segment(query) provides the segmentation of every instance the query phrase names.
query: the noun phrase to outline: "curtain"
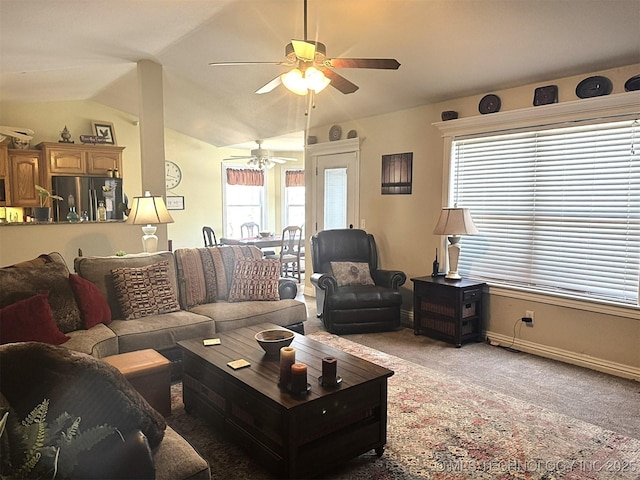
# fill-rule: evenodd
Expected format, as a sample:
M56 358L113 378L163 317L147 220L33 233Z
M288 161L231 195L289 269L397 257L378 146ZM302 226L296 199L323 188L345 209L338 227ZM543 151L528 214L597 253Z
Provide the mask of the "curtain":
M304 170L287 170L285 175L285 183L286 187L293 187L300 186L305 187L305 174Z
M230 185L259 186L264 186L264 171L255 169L239 169L227 168L227 184Z

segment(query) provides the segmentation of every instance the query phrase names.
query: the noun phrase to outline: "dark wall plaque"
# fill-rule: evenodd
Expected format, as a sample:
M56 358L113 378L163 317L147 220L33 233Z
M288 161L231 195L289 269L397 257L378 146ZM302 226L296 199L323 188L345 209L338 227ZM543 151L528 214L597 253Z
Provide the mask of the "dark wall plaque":
M382 155L382 183L381 194L412 194L412 163L413 153L404 153L400 154Z

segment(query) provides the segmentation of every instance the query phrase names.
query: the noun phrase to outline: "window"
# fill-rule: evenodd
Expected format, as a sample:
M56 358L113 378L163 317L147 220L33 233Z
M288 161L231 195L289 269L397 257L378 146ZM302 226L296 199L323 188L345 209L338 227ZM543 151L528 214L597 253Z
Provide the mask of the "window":
M224 192L224 236L234 238L241 238L240 225L246 222L255 222L262 226L265 213L265 190L264 171L253 169L232 167L223 165L223 178L225 179Z
M284 184L284 193L283 226L294 225L303 227L305 220L305 191L304 170L284 170L285 179Z
M638 305L640 248L640 126L637 120L596 124L453 139L451 150L453 202L470 209L480 235L463 237L459 270L463 276L478 278L497 285L518 286L532 290L576 298L605 301L628 305Z

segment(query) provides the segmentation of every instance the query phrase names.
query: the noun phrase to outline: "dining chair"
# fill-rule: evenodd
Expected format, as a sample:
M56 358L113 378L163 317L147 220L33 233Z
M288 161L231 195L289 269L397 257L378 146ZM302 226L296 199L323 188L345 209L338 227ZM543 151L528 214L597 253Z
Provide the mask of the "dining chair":
M266 258L277 259L281 262L281 275L284 277L291 275L291 277L297 277L299 284L301 281L301 258L302 228L297 226L289 226L283 229L282 235L281 246L279 254L266 255Z
M260 226L255 222L246 222L241 224L240 228L241 238L246 239L259 237Z
M213 229L211 227L207 226L203 226L202 229L204 244L205 247L212 247L218 245L215 233Z

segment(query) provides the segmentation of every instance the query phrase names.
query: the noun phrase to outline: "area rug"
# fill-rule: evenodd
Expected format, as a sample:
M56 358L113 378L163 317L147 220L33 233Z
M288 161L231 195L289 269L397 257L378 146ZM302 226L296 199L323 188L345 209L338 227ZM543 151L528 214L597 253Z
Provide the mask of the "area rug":
M544 480L567 479L623 479L636 480L640 478L640 440L626 437L590 424L457 379L325 332L317 332L308 337L393 370L395 374L389 380L388 405L388 437L385 452L380 458L372 451L358 457L339 468L318 478L378 480L399 479L537 479ZM181 383L172 385L172 415L167 422L189 441L210 463L213 478L236 479L269 479L274 477L247 454L203 421L184 412L181 395Z

